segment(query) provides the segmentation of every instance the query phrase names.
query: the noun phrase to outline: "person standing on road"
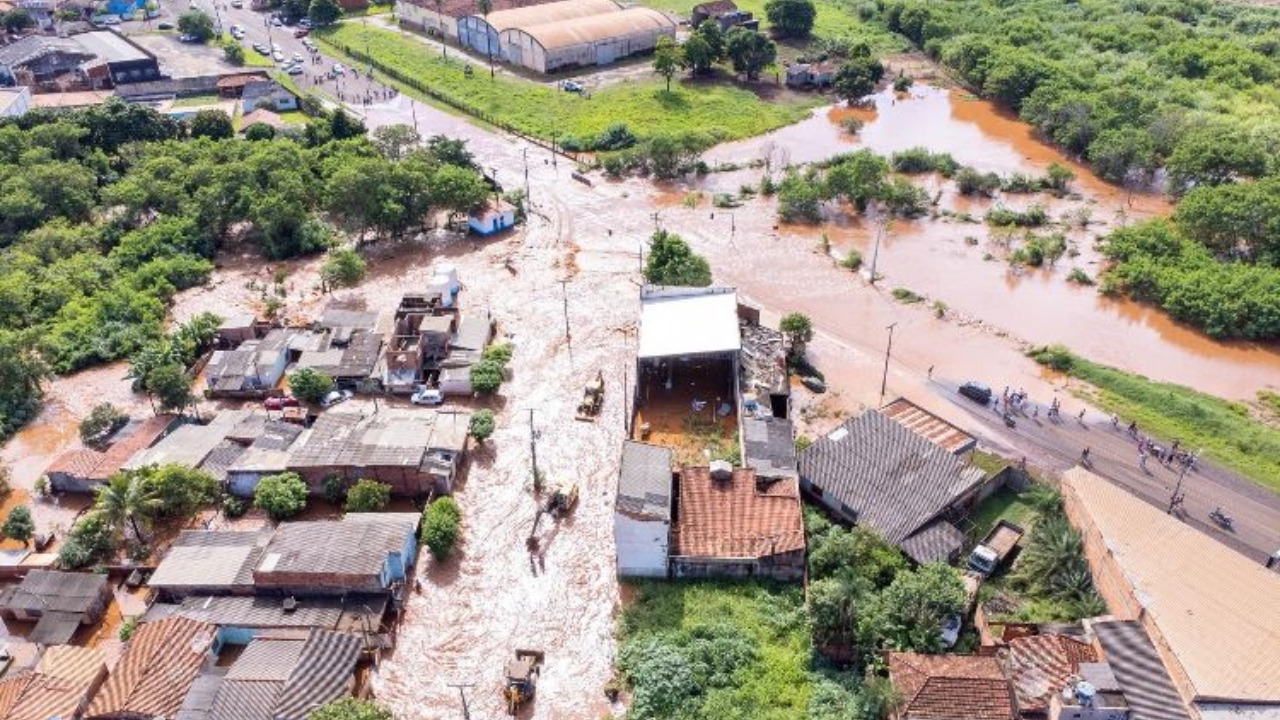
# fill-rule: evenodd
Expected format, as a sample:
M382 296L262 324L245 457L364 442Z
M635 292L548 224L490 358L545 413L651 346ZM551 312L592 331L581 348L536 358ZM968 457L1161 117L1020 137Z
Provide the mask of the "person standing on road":
M1082 451L1081 458L1081 464L1086 467L1090 467L1090 455L1091 449L1087 445Z
M1140 450L1139 455L1139 463L1140 467L1143 471L1147 471L1147 455L1145 450Z

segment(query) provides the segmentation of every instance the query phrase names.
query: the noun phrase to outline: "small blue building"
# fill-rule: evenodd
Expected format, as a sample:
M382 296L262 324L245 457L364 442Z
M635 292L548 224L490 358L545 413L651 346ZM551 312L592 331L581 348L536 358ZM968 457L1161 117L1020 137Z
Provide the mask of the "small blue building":
M471 232L481 235L488 236L514 227L516 223L516 208L503 200L489 200L484 207L470 215L468 219L468 226Z

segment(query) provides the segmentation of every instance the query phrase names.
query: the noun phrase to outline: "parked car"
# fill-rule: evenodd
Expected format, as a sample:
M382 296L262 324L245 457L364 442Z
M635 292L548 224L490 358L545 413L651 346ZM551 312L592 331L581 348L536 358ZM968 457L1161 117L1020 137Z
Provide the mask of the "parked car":
M298 23L301 27L309 29L313 27L312 21L308 18L302 18Z
M231 0L230 5L234 8L242 8L244 4L242 0Z
M159 22L156 27L160 30L165 31L174 29L174 25L169 22Z
M308 29L304 27L301 27L294 30L293 35L296 38L302 38L306 37L309 33Z
M444 403L444 395L440 390L424 386L420 386L418 390L411 396L411 403L418 405L438 405Z
M284 54L278 50L274 50L272 53L272 57L275 62L279 63L284 62L285 58Z
M333 67L333 73L340 76L345 74L345 67L340 63L335 63Z
M194 43L198 41L198 39L195 35L189 34L181 34L178 38L179 42L188 43Z
M584 89L581 83L573 80L566 80L561 83L561 86L564 91L576 93L581 93Z
M299 401L294 396L283 396L281 397L268 397L264 402L264 408L267 410L282 410L287 407L295 407L299 406Z
M284 24L281 18L277 16L271 19L271 25L275 27L280 27Z
M121 15L116 14L109 14L92 17L91 22L96 25L110 26L119 25L122 21Z
M270 50L264 45L260 43L254 43L252 47L254 51L262 55L266 56L270 54Z
M968 381L961 385L958 390L960 394L974 401L985 405L989 403L992 396L992 390L988 387L980 383L973 381Z
M348 400L353 397L353 393L349 390L335 390L328 393L321 401L322 407L328 408Z
M293 64L286 68L286 73L290 75L300 75L304 73L304 67L300 64Z

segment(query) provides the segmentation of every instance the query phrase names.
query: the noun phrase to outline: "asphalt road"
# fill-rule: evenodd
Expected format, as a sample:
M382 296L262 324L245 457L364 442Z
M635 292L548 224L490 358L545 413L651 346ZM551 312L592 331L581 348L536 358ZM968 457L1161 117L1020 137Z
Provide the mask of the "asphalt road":
M1090 470L1123 487L1156 506L1167 510L1181 474L1179 466L1165 467L1153 457L1148 458L1146 471L1140 467L1137 443L1127 434L1127 421L1121 420L1118 429L1112 426L1111 419L1070 396L1059 395L1062 406L1061 419L1051 421L1046 414L1051 398L1032 398L1024 413L1015 416L1016 428L1008 428L999 414L954 392L960 381L934 378L938 395L947 398L975 421L965 427L981 427L984 442L1007 456L1028 458L1028 462L1058 473L1080 463L1083 448L1090 448ZM1280 496L1216 465L1201 459L1183 478L1179 492L1185 494L1183 520L1260 563L1280 548ZM1232 529L1223 529L1208 516L1217 507L1235 520ZM1167 439L1156 439L1157 444L1168 446ZM1081 409L1086 409L1083 421L1077 417Z

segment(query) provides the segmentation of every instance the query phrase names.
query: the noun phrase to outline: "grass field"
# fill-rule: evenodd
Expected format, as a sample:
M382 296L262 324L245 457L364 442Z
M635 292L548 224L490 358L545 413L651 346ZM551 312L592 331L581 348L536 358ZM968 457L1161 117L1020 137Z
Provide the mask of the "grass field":
M970 517L974 530L975 540L980 540L1002 519L1013 523L1028 531L1036 513L1032 507L1021 499L1019 495L1007 487L999 490L984 500Z
M840 37L863 41L876 50L882 52L894 52L907 49L906 42L877 23L864 23L860 21L857 10L859 3L848 0L815 0L816 14L813 36L831 39ZM687 19L693 7L704 0L640 0L640 4L677 14ZM761 21L761 30L767 29L768 23L765 11L766 0L735 0L739 9L751 12ZM786 50L780 46L780 54L786 56Z
M465 76L463 61L442 58L412 37L391 31L348 22L313 34L328 50L342 51L335 44L361 49L368 45L376 63L395 68L437 92L468 105L527 134L545 138L572 136L584 139L598 134L614 123L624 123L638 135L701 131L715 133L722 139L736 139L760 134L801 120L823 99L816 95L804 104L772 104L745 89L724 85L673 83L672 92L665 92L659 78L611 86L597 91L588 99L523 79L501 76L491 80L484 71Z
M1167 440L1180 438L1184 447L1204 450L1206 456L1267 488L1280 492L1280 431L1252 418L1246 405L1232 402L1179 385L1154 381L1080 358L1063 348L1056 347L1032 351L1031 356L1041 363L1067 373L1094 386L1084 394L1101 409L1116 414L1126 421L1135 420L1145 433Z
M619 624L620 639L623 645L651 637L699 631L712 626L730 626L752 638L759 653L748 666L738 669L730 682L706 689L699 695L701 709L681 715L689 718L732 717L762 720L783 720L806 717L813 681L809 670L811 647L800 588L796 586L776 586L747 582L653 582L639 584L637 600L626 609Z
M175 108L190 107L196 107L215 104L220 100L219 96L215 93L195 95L175 99L172 106Z

